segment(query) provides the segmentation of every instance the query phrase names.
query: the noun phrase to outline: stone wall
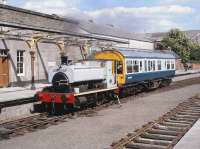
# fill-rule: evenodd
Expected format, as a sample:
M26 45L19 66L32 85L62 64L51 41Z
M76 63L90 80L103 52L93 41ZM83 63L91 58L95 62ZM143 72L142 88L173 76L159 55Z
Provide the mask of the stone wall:
M193 63L192 66L193 69L196 70L200 70L200 63Z
M28 46L25 41L21 40L12 40L8 39L10 40L0 40L0 49L9 49L9 60L8 58L9 64L9 85L12 86L22 86L30 83L31 79L31 61L30 50ZM59 65L60 65L60 51L57 45L52 43L38 43L37 46L37 50L35 54L35 78L36 82L41 81L43 82L48 80L48 74L49 70ZM77 46L71 46L69 47L65 47L66 52L66 56L67 54L71 60L76 61L82 58L81 55L80 48ZM19 50L24 51L24 74L21 75L17 74L17 51Z
M182 63L181 64L181 59L176 59L176 70L184 70L184 67Z

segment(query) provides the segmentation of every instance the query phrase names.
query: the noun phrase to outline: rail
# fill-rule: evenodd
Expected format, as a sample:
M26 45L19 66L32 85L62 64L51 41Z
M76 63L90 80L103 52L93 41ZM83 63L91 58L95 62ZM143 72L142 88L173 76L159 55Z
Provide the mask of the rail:
M110 149L136 149L134 148L141 149L170 149L174 147L177 143L184 135L195 123L200 117L200 97L194 96L196 97L191 98L188 100L180 104L175 108L161 117L157 120L152 122L150 122L134 132L129 133L127 136L116 142L112 144Z

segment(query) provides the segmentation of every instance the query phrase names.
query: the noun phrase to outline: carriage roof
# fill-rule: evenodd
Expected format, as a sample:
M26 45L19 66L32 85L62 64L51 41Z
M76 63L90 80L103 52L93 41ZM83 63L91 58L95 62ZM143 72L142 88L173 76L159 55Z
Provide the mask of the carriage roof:
M125 49L121 48L120 50L119 48L119 52L126 58L148 58L155 59L153 58L158 59L176 59L180 57L175 53L175 52L167 50L150 50L134 49Z

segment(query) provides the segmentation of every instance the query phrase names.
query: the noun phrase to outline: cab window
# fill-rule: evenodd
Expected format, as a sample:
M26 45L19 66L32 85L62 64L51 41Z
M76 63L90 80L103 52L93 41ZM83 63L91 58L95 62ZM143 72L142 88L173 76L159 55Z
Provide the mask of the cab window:
M121 61L117 61L117 74L123 74L123 65Z

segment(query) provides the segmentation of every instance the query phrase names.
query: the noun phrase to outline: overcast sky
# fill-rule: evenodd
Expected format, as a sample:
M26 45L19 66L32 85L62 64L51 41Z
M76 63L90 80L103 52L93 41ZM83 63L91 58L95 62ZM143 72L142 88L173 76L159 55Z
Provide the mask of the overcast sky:
M28 9L30 9L50 14L55 14L63 16L70 17L87 20L92 19L95 23L109 24L113 24L114 26L123 28L135 32L160 32L167 31L172 28L179 28L183 30L196 29L200 29L200 0L7 0L7 4Z

